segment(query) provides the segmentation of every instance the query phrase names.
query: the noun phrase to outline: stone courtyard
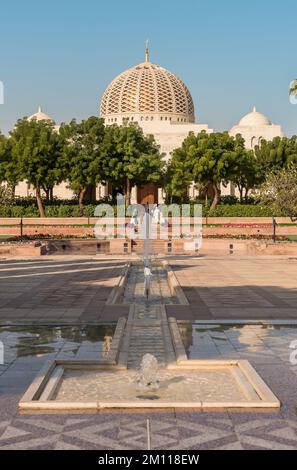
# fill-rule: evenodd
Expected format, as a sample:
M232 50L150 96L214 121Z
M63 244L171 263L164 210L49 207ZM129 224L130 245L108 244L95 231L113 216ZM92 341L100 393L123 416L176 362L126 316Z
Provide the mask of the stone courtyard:
M181 258L168 260L186 296L188 305L181 304L169 291L161 270L156 269L152 291L154 305L165 303L168 317L176 317L187 355L190 359L247 358L282 403L281 411L253 411L231 410L201 411L177 409L147 411L101 411L95 414L19 414L17 403L45 361L59 358L98 359L103 356L105 336L113 336L118 318L129 315L129 303L136 302L139 306L137 313L140 330L131 336L131 351L137 352L151 333L145 327L145 319L156 325L153 348L159 348L158 325L153 311L147 310L141 300L142 272L130 270L130 279L119 304L111 304L107 302L125 267L126 260L95 257L54 257L39 259L4 259L0 261L0 340L4 345L4 365L0 365L0 449L147 449L147 419L150 423L151 449L295 449L297 442L296 407L297 401L297 367L290 363L290 344L297 339L296 277L297 271L296 260L276 257L264 259L254 258ZM157 352L161 359L165 352L160 348Z

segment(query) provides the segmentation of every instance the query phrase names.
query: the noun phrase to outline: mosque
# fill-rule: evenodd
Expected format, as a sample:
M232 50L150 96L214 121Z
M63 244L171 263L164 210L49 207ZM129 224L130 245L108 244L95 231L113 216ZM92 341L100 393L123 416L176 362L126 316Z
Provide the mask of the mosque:
M112 80L106 89L102 97L100 107L100 116L104 119L105 125L137 123L141 126L145 134L153 134L162 154L165 154L165 159L169 159L172 151L180 146L190 132L198 133L202 131L209 133L215 132L207 124L195 123L195 113L194 104L189 89L178 76L166 69L149 61L149 52L146 46L145 61L123 72ZM259 144L262 139L271 140L277 136L284 136L280 125L272 124L268 118L254 108L229 130L230 135L241 134L245 140L246 147L250 149ZM164 198L163 190L150 183L141 188L132 188L132 202L147 203L163 202ZM54 196L65 199L73 197L73 192L67 188L67 183L62 183L54 189ZM39 108L36 114L31 115L28 119L47 120L54 123L58 132L59 127L51 117L46 114ZM99 199L112 193L112 188L109 186L97 185L95 199ZM30 195L34 191L23 181L17 187L16 194L22 196ZM232 194L236 190L230 186L222 189L222 194ZM189 188L189 196L194 197L198 195L194 185Z

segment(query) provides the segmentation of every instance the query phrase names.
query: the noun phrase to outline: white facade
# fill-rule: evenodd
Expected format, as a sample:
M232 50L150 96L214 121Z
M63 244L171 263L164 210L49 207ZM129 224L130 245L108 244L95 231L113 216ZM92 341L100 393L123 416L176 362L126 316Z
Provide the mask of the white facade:
M253 149L255 146L260 144L262 139L270 141L275 137L284 135L280 125L276 125L271 123L269 119L264 115L258 112L254 106L252 111L242 118L237 125L236 125L229 131L230 135L235 136L240 133L245 140L245 145L247 149Z
M189 123L181 124L161 122L144 122L139 124L142 127L144 134L148 135L150 134L154 135L155 140L160 147L160 152L165 154L165 159L168 160L172 151L177 148L180 147L184 139L188 136L191 131L197 134L203 131L210 133L214 132L207 125L201 124L191 124Z
M191 131L197 134L203 131L210 133L214 131L205 124L195 124L194 105L190 92L181 79L171 72L155 64L150 63L148 59L148 50L146 50L146 58L145 62L131 68L117 76L106 89L101 100L100 115L104 120L106 125L120 124L136 122L142 127L145 135L153 135L160 148L160 152L164 154L167 161L173 150L179 147ZM251 149L260 143L261 139L270 140L277 136L283 136L281 126L272 124L266 116L258 112L254 106L252 111L243 117L228 133L233 136L241 134L246 143L246 148ZM54 188L54 196L63 199L72 198L74 194L71 190L67 188L67 183L62 183ZM33 188L28 187L27 183L21 182L16 189L16 195L21 196L33 195ZM27 119L46 120L54 123L53 119L42 111L40 107L37 112ZM108 194L108 189L100 184L96 191L96 197L100 199ZM228 188L222 188L222 194L234 194L234 190L229 184ZM190 188L190 197L198 196L194 186ZM136 198L135 187L132 192L132 200ZM162 201L162 191L159 189L159 201ZM55 129L59 131L59 126L55 125Z

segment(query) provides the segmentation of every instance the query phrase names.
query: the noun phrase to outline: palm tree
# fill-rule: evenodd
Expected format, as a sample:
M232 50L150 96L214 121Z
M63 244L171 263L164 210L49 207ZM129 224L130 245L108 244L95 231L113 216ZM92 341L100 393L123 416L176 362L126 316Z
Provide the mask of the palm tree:
M296 79L291 82L291 84L289 94L291 96L297 96L297 79Z

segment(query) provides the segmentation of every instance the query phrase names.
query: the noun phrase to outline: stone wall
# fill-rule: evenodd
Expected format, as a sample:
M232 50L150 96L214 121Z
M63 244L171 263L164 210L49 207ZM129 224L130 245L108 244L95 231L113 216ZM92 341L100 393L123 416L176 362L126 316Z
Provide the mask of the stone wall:
M94 225L88 225L78 224L70 225L69 222L64 225L59 222L47 220L47 224L27 223L27 222L23 224L22 231L23 235L32 236L69 237L94 237ZM272 237L273 232L273 228L272 224L260 223L254 225L248 224L232 224L220 225L216 223L216 226L204 225L202 234L205 236L233 236L248 235ZM0 235L20 236L21 232L21 228L20 224L8 225L0 225ZM297 235L297 225L276 225L276 235L282 236L287 235ZM169 235L171 230L169 227Z
M21 244L11 243L4 243L0 244L0 257L7 257L14 256L19 257L25 256L34 257L49 254L97 255L98 254L121 255L134 253L140 255L143 251L143 246L141 240L135 245L130 241L123 239L104 241L92 240L54 240L44 241L41 247L35 247L33 242ZM262 241L229 239L204 239L199 253L200 256L264 256L269 255L292 256L297 257L297 243L275 243ZM174 240L168 244L168 241L157 241L151 243L150 250L152 254L159 255L180 255L197 256L193 246L190 245L191 241Z

